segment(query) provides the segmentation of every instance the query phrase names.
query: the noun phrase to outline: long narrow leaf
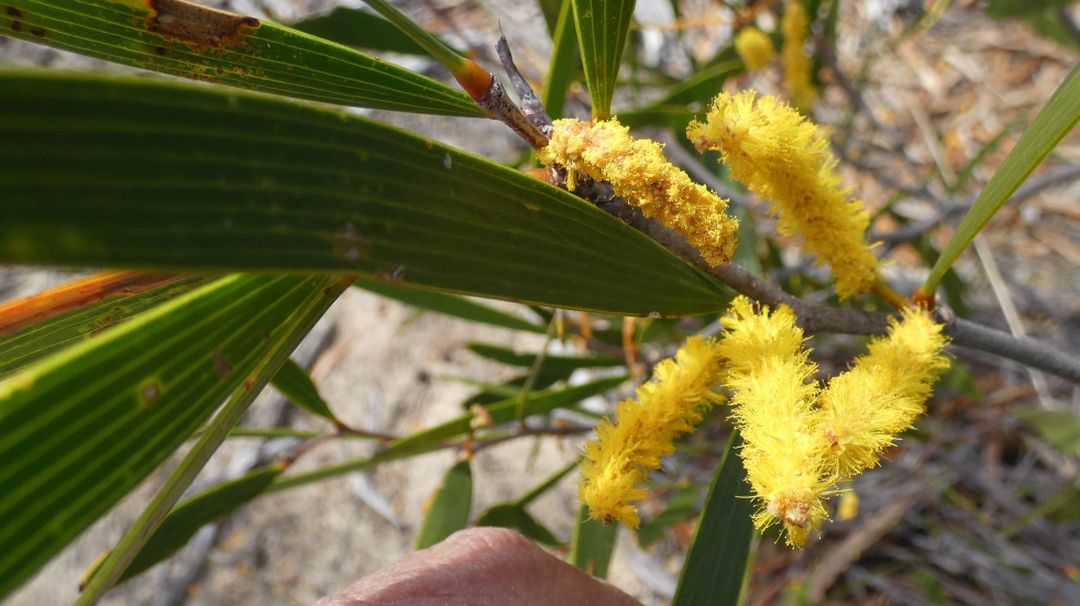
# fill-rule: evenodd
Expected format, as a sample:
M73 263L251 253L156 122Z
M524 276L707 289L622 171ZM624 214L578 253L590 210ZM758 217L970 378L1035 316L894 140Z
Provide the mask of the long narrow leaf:
M134 577L170 556L185 545L203 526L234 511L239 504L248 502L266 488L285 468L279 464L273 464L259 469L251 474L214 486L196 497L184 500L173 510L124 572L120 579L121 583Z
M282 323L313 297L323 297L323 278L235 276L224 278L153 309L111 330L27 367L0 382L0 496L0 597L13 589L130 490L206 420L227 395L242 386L254 388L253 368L270 352L281 346Z
M920 289L923 296L931 298L942 278L962 252L1037 166L1065 135L1069 133L1080 118L1080 64L1077 64L1038 114L973 204L934 265L927 280Z
M264 96L145 79L53 74L0 74L0 186L4 196L4 219L0 226L0 262L183 269L313 272L365 272L417 285L484 296L633 315L701 313L723 309L732 291L624 224L569 193L505 167L362 118Z
M696 533L684 566L672 606L694 605L707 603L719 606L738 606L748 563L753 530L751 519L753 509L750 499L746 498L750 493L741 459L737 454L739 439L737 434L731 438L722 463L718 467L701 515Z
M563 115L568 87L578 71L578 50L572 11L572 2L567 0L561 6L553 33L551 54L548 65L547 77L543 87L541 97L544 108L551 117L558 118Z
M415 549L425 549L443 540L453 533L466 527L471 509L473 488L472 473L469 460L464 460L457 463L448 470L441 485L437 489L416 539Z
M590 356L566 356L548 355L544 358L538 371L540 374L549 373L564 375L568 375L578 368L591 368L621 366L626 363L624 359L613 356L600 355ZM469 343L466 348L480 356L509 365L523 367L531 367L535 362L536 354L520 354L511 349L483 343Z
M589 397L600 394L614 388L626 380L625 376L602 379L581 385L558 390L531 393L527 400L525 415L547 414L558 408L570 407ZM436 444L449 438L468 432L475 417L473 414L467 414L392 442L388 447L402 453L418 452L432 444ZM487 410L493 424L509 422L516 419L520 395L489 406Z
M420 308L472 321L513 329L542 334L546 331L544 327L519 317L457 295L407 287L379 280L369 278L356 281L355 285L359 288Z
M82 594L76 602L77 606L94 604L114 585L166 519L167 515L209 459L244 415L261 390L271 379L288 356L315 324L333 301L349 283L329 275L312 284L306 300L277 329L278 336L272 339L274 346L253 367L243 386L237 390L208 425L141 514L125 533L95 574L90 579Z
M616 542L619 524L605 524L589 517L587 507L583 504L579 509L568 556L570 563L599 578L606 578Z
M206 282L206 276L195 276L123 296L107 298L79 308L40 321L9 334L0 336L0 377L5 376L33 362L120 324L124 321L160 304L175 298Z
M463 91L339 44L253 17L223 12L183 0L5 0L5 19L11 25L4 34L135 67L183 77L329 103L402 111L478 117L485 114Z
M317 387L306 370L296 362L290 359L284 362L273 377L272 384L294 404L316 415L324 418L337 426L343 426L337 418L319 392Z
M290 25L294 29L351 47L407 54L428 56L427 52L419 45L395 27L386 19L369 11L343 6L339 6L329 13L308 18Z
M605 119L611 115L611 103L635 5L635 0L572 0L574 17L582 61L593 107L592 113L594 118Z

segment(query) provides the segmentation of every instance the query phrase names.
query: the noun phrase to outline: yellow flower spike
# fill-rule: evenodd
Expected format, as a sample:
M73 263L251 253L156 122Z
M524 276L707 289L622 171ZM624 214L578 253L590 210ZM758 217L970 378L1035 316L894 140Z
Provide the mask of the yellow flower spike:
M687 135L699 150L718 150L731 171L731 175L759 197L771 200L781 233L801 233L808 251L816 255L818 264L829 264L834 275L838 296L844 298L869 291L878 279L878 263L866 241L869 216L860 200L849 198L835 169L835 161L818 127L789 106L771 96L759 97L750 89L733 96L725 92L714 99L705 123L694 121L688 126Z
M853 488L842 493L839 504L837 508L837 518L841 521L847 521L853 519L858 516L859 506L860 501L858 495Z
M817 366L809 361L802 330L795 325L795 315L789 307L781 305L771 315L767 307L757 312L748 298L737 297L722 321L727 330L718 348L726 364L724 378L732 394L733 418L745 441L740 451L755 498L761 507L754 516L754 524L762 530L778 522L783 524L787 544L802 548L812 530L819 528L827 516L823 494L834 483L826 464L826 454L814 405L819 390L813 380Z
M629 133L629 129L615 120L584 122L572 119L555 120L549 143L538 155L542 163L563 165L568 171L567 186L573 191L575 171L586 174L593 179L610 182L614 193L642 210L646 217L654 217L684 237L699 250L705 261L714 266L728 262L735 250L738 240L738 221L726 214L727 202L703 186L693 182L686 173L672 165L662 154L662 144L646 139L635 139Z
M785 8L781 23L781 29L783 36L783 47L784 83L787 94L795 107L804 112L808 112L817 96L817 90L811 82L811 62L804 49L809 28L809 21L801 1L795 0L785 3Z
M738 55L744 62L747 72L753 72L766 66L776 57L776 52L771 40L765 33L753 26L749 26L740 30L734 39L734 46Z
M839 477L848 478L877 465L881 451L895 443L895 435L911 427L915 419L923 413L934 382L941 372L949 367L949 360L941 353L948 339L942 334L942 326L934 322L924 309L908 308L903 311L901 320L892 319L888 336L874 339L870 344L868 354L859 357L848 371L833 378L821 396L820 421L829 449L829 459Z
M598 424L595 438L587 443L581 467L580 497L589 506L591 518L609 523L617 520L634 530L641 523L636 507L629 503L645 499L647 492L638 485L645 480L650 470L660 468L661 458L675 451L673 441L680 435L692 431L702 419L706 411L723 398L710 389L718 381L721 368L716 341L702 337L690 337L674 357L660 362L655 368L652 380L638 388L636 399L627 399L619 403L614 416L615 422L605 419Z

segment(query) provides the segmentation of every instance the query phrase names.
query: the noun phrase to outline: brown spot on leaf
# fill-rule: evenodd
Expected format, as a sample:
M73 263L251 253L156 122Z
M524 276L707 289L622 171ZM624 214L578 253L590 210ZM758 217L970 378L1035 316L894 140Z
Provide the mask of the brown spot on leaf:
M144 406L148 406L152 405L158 401L162 394L162 389L156 379L151 379L139 387L138 394L140 403Z
M45 29L41 28L33 28L29 30L30 34L36 37L45 37L46 33L47 33Z
M146 27L149 31L190 43L197 47L237 46L245 33L243 28L257 28L260 24L259 19L218 10L180 0L148 0L151 15L146 22Z
M23 15L22 11L16 7L8 6L5 11L7 15L18 18L22 17Z
M215 349L212 353L213 364L218 377L224 379L233 373L233 368L225 357L223 352L219 349Z
M249 375L242 384L242 389L245 391L249 391L255 386L256 382L256 378Z
M161 56L165 55L167 51L165 47L161 46L156 46L154 49L155 53Z
M348 221L342 230L334 232L331 236L337 256L349 263L354 263L360 260L369 258L372 245L370 241L359 234L352 223Z
M18 32L22 29L22 25L21 21L13 20L10 25L10 29L13 31Z

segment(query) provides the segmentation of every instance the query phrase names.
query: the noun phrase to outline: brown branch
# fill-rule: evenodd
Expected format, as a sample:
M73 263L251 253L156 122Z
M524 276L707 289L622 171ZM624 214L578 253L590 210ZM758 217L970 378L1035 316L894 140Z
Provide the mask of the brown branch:
M949 218L962 214L972 206L978 197L973 195L961 200L946 200L935 197L926 192L914 192L916 197L928 199L942 208L932 217L908 225L888 233L871 235L871 241L881 241L887 243L906 242L921 235ZM1008 200L1007 204L1015 204L1053 187L1066 184L1080 178L1080 166L1066 166L1046 173L1027 181L1018 188ZM856 168L864 168L856 164ZM893 187L883 181L887 186Z
M628 204L619 197L599 202L597 206L650 237L678 256L691 263L741 294L762 303L772 306L783 304L793 308L800 326L809 333L830 333L864 335L880 335L886 333L890 314L849 308L839 308L808 302L785 292L776 284L753 275L733 263L710 267L695 249L681 236L655 220L644 217L640 210ZM1025 338L1019 339L1007 333L956 317L946 309L938 307L938 319L945 324L944 333L950 337L953 345L988 352L1063 377L1080 385L1080 356L1056 348L1049 344Z

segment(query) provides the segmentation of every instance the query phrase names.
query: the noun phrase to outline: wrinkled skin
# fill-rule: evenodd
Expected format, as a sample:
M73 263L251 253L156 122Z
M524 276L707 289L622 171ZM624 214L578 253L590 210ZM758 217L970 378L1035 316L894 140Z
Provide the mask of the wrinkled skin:
M316 606L352 606L367 605L400 606L488 605L616 606L641 606L638 602L618 589L549 554L522 536L510 530L494 528L475 528L458 532L433 547L414 553L338 592L319 601Z

